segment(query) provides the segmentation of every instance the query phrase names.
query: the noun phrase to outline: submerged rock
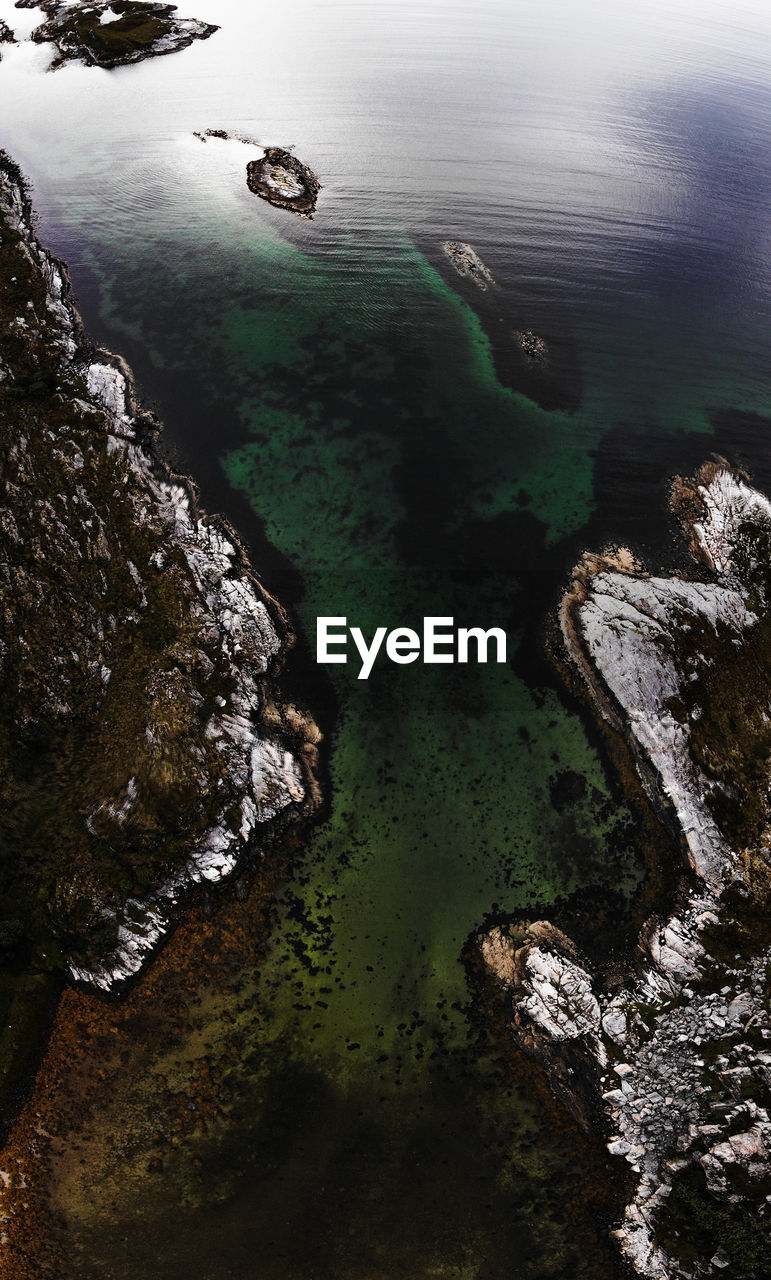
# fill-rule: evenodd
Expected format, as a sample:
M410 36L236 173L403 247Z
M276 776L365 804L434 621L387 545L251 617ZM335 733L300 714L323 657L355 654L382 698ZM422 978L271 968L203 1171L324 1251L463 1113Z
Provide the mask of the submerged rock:
M455 275L475 287L462 290L465 302L472 306L489 342L497 376L502 385L511 388L549 411L575 411L581 403L581 376L574 342L561 319L553 320L549 338L522 325L528 319L521 302L510 288L499 286L492 273L470 243L457 241L448 241L441 245L443 256ZM426 245L427 256L432 259L431 249Z
M73 978L106 990L136 973L170 928L177 904L191 884L227 877L247 852L261 848L279 823L314 808L318 796L313 770L318 732L309 720L281 702L274 678L292 636L285 615L257 581L233 530L200 510L194 485L161 463L152 449L158 424L137 406L130 371L117 356L87 347L63 265L39 246L32 229L31 213L18 173L6 159L0 173L0 263L4 287L0 321L3 379L0 383L0 454L2 461L2 608L0 615L0 877L14 915L24 921L32 949L64 950Z
M542 365L548 363L549 351L548 344L544 338L539 336L532 330L521 331L515 330L512 334L517 345L526 357L534 363Z
M449 261L460 276L473 281L481 290L485 291L490 287L495 285L494 278L484 263L470 244L464 242L448 241L443 244L442 248Z
M675 910L647 922L638 938L637 967L622 990L604 990L564 935L544 922L495 927L479 940L482 959L511 1002L510 1024L521 1044L543 1062L555 1091L585 1126L601 1128L611 1153L625 1159L640 1179L617 1234L624 1256L639 1275L655 1280L718 1274L727 1266L735 1277L769 1274L771 1265L771 1022L768 977L771 967L771 880L768 800L771 700L771 502L736 471L721 462L704 467L695 480L676 483L672 500L689 535L692 552L707 570L692 578L649 576L628 552L584 557L562 606L562 629L568 652L582 673L597 711L634 747L643 780L662 813L674 814L691 877L684 878ZM564 1044L573 1044L582 1058L564 1068Z
M97 0L93 3L74 4L59 0L42 0L40 6L47 14L47 21L33 31L31 39L37 43L53 42L58 52L51 65L52 70L70 61L79 61L109 69L161 55L175 52L190 45L194 40L206 39L220 28L214 25L194 19L176 17L177 6L148 0Z
M233 133L221 128L208 128L201 131L194 131L193 136L197 138L201 142L205 143L209 140L236 141L249 146L260 147L261 144L256 140L246 135L238 133Z
M286 209L306 218L312 218L321 184L312 171L289 152L277 147L267 148L262 158L249 162L247 166L247 184L250 191L278 207Z

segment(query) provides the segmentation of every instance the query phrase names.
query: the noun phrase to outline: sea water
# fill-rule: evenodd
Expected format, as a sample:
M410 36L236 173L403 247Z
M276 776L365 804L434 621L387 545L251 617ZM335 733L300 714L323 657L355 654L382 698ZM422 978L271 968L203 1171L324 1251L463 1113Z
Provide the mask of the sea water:
M220 32L178 54L112 72L72 65L48 75L49 46L4 46L0 74L2 142L31 178L42 240L66 258L90 336L125 354L165 424L165 447L198 480L206 506L226 513L247 541L265 584L287 607L299 641L288 675L326 731L326 809L283 891L242 1032L250 1050L233 1107L206 1155L211 1174L192 1206L170 1173L152 1205L127 1190L99 1224L60 1205L82 1276L341 1278L578 1276L584 1263L567 1207L575 1174L563 1137L525 1079L511 1078L477 1028L461 948L491 911L537 913L582 888L632 897L643 870L632 818L587 717L544 654L550 620L580 551L626 539L656 567L675 556L665 510L667 476L724 449L768 479L769 159L771 15L763 3L500 3L288 1L279 6L185 0L180 12L221 24ZM364 630L420 625L428 614L507 630L511 660L484 666L379 666L361 683L354 666L314 666L316 617L344 615ZM316 219L304 222L251 196L244 172L258 145L292 146L322 181ZM449 239L471 242L497 282L485 295L455 276L440 247ZM534 379L512 358L517 331L545 336L553 363ZM3 0L0 14L21 32L35 21ZM205 128L225 129L255 143L195 138Z

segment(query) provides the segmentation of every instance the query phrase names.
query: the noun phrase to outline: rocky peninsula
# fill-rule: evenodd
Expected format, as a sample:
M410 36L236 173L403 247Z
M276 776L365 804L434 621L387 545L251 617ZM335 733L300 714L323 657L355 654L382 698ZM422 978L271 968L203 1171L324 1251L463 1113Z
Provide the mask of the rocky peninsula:
M0 877L3 905L0 927L0 992L6 1081L14 1046L30 1048L26 1012L46 976L56 985L64 975L98 991L111 992L137 973L173 926L177 909L193 885L217 883L268 846L285 824L311 812L319 801L315 771L318 730L309 718L284 700L276 678L292 636L286 616L257 580L233 529L202 511L192 481L171 471L155 453L158 422L138 405L130 371L120 358L89 346L71 296L66 267L37 243L25 182L5 155L0 158L0 448L2 459L2 612L0 619Z
M47 14L47 21L33 31L31 39L38 43L52 42L58 48L50 70L74 61L110 69L177 51L200 39L206 39L219 29L216 25L193 19L176 17L177 6L148 0L98 0L94 3L71 3L66 0L42 0L39 6Z
M661 818L678 834L683 869L673 903L644 923L626 971L598 971L561 928L548 921L502 921L476 939L489 981L498 986L512 1035L544 1064L554 1091L586 1130L602 1133L610 1152L624 1161L634 1176L633 1190L616 1234L623 1256L638 1275L654 1280L701 1276L764 1277L771 1273L771 952L768 789L771 742L771 502L722 459L673 486L672 504L689 539L694 570L681 576L651 576L628 550L583 557L563 602L560 619L564 644L598 715L632 747L639 774Z

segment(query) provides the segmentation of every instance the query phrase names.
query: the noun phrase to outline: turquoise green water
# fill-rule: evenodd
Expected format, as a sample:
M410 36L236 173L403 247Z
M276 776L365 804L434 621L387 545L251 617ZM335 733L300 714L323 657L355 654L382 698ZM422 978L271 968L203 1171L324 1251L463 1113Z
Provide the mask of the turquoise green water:
M510 634L510 664L439 666L377 664L368 682L358 681L356 663L327 668L337 710L327 741L328 813L309 838L282 893L249 1010L237 1012L243 1057L232 1073L229 1113L198 1149L209 1179L191 1191L186 1175L167 1176L150 1204L132 1191L109 1225L79 1238L105 1275L123 1276L121 1224L133 1207L145 1220L144 1239L132 1243L130 1266L204 1277L251 1276L253 1250L261 1278L407 1278L558 1277L589 1265L564 1211L575 1179L575 1134L555 1129L523 1078L512 1075L474 1022L461 949L491 910L539 910L589 883L630 892L640 877L633 829L584 726L525 650L541 647L544 555L587 522L593 509L593 449L603 426L582 415L544 411L499 383L487 339L474 312L414 248L403 244L388 268L363 254L355 268L251 245L246 263L261 286L215 312L192 309L183 340L163 331L166 312L145 302L145 329L162 377L174 378L191 349L204 354L199 396L189 388L184 406L209 433L205 445L235 493L245 496L270 542L303 577L292 608L293 621L311 647L319 614L343 615L364 629L419 624L426 614L452 615L460 625L503 626ZM113 314L132 325L132 308L119 298ZM195 276L174 283L189 292ZM153 301L161 292L145 274Z
M515 577L505 568L517 554L515 528L479 542L479 523L518 507L540 519L547 542L562 537L587 520L591 501L591 430L565 413L546 413L499 384L480 323L427 263L413 252L380 309L382 341L364 340L357 319L361 301L356 279L342 290L318 291L278 312L230 311L221 319L229 366L259 381L260 398L240 403L248 439L221 459L230 483L247 494L271 541L301 570L306 585L298 619L312 641L318 614L343 615L370 635L377 626L418 625L425 614L453 615L460 625L502 625L513 635L537 624L527 599L529 570ZM341 714L330 747L332 815L312 839L300 884L289 891L293 912L301 905L301 923L283 923L263 981L282 1032L334 1075L356 1076L386 1048L421 1056L431 1036L398 1031L418 1008L429 1029L465 1039L464 1019L456 1012L442 1024L435 1010L467 999L459 950L495 902L510 910L566 895L588 881L624 880L607 848L623 817L609 802L607 779L576 715L567 712L552 691L533 689L508 666L377 666L367 683L357 680L358 664L328 667ZM583 797L564 814L553 808L548 785L567 769L584 779ZM404 307L424 318L422 349L407 359L399 344L398 319ZM435 442L446 463L420 477L417 498L405 470L427 464L413 453L416 437ZM289 982L284 980L299 945L305 962Z
M605 537L598 504L630 508L636 533L648 530L653 500L625 456L668 456L668 442L694 438L684 453L698 460L714 446L703 389L708 376L714 404L757 403L752 368L745 386L683 329L664 369L643 357L636 307L616 300L630 335L623 366L599 360L591 341L583 353L583 403L576 412L546 411L502 384L482 322L470 303L404 238L360 242L355 254L321 251L310 233L241 237L237 226L213 222L207 205L196 213L195 233L179 234L168 270L165 245L140 259L88 250L104 337L128 354L159 401L170 439L201 483L206 504L225 511L248 538L259 529L285 561L267 564L266 585L288 605L305 650L303 688L313 710L317 687L326 739L327 807L277 901L273 930L246 1009L233 999L243 1056L229 1078L230 1104L211 1134L194 1147L207 1173L193 1185L184 1162L148 1194L129 1179L107 1220L70 1219L80 1258L96 1280L142 1274L208 1280L259 1275L260 1280L450 1280L613 1275L613 1256L602 1238L586 1253L575 1212L576 1137L542 1108L521 1065L512 1073L478 1028L461 952L490 910L540 912L580 888L632 892L642 872L632 819L580 716L544 657L543 631L580 549ZM358 663L315 670L311 662L317 615L343 615L369 635L378 626L420 626L424 615L453 615L458 625L504 626L510 637L510 664L398 667L380 660L367 682L357 680ZM125 1253L126 1222L139 1213L146 1229ZM627 432L608 463L608 441L627 418Z
M273 927L247 1010L237 1007L244 1054L230 1081L232 1103L200 1150L208 1178L193 1190L183 1166L147 1198L128 1184L110 1222L75 1229L95 1279L143 1269L151 1276L250 1277L256 1250L261 1280L551 1277L613 1274L612 1256L601 1242L590 1258L566 1209L575 1184L575 1137L544 1113L526 1076L513 1075L478 1030L461 952L491 910L540 912L578 889L616 889L628 898L642 873L632 820L580 716L544 657L544 628L579 550L605 536L597 503L630 507L638 534L651 523L651 492L637 491L624 448L640 457L643 417L655 424L650 453L691 435L693 458L714 447L702 388L708 372L717 404L752 398L729 367L721 368L686 329L663 369L643 358L639 328L653 323L623 299L616 304L631 335L622 366L598 360L591 341L583 354L583 402L576 412L546 411L502 383L481 319L460 292L405 238L362 240L354 253L322 251L306 231L244 239L198 210L196 232L177 238L173 272L157 271L154 262L91 253L103 325L159 396L169 438L201 482L205 503L225 510L248 537L258 526L289 567L268 566L266 585L287 604L306 651L303 688L311 704L326 679L333 697L322 696L328 806L277 901ZM420 626L424 615L453 616L459 626L502 626L511 637L508 665L429 666L377 663L368 682L358 681L356 661L315 671L310 663L318 615L343 615L370 635L377 626ZM146 1232L123 1261L124 1222L139 1212ZM606 464L607 440L627 417L627 445Z

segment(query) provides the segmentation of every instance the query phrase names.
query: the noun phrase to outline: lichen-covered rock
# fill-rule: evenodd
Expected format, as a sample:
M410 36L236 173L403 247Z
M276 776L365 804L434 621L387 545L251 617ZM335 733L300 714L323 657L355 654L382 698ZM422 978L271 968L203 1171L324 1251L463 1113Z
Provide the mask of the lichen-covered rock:
M600 1010L592 989L589 976L579 961L575 947L561 931L547 921L535 921L523 930L495 926L481 939L481 951L484 962L497 979L521 993L515 1000L518 1015L555 1039L566 1040L585 1035L596 1036L600 1027Z
M530 950L526 960L528 994L522 998L521 1007L536 1024L557 1039L574 1039L580 1036L596 1036L600 1026L600 1009L591 987L591 979L585 970L568 958L534 945Z

